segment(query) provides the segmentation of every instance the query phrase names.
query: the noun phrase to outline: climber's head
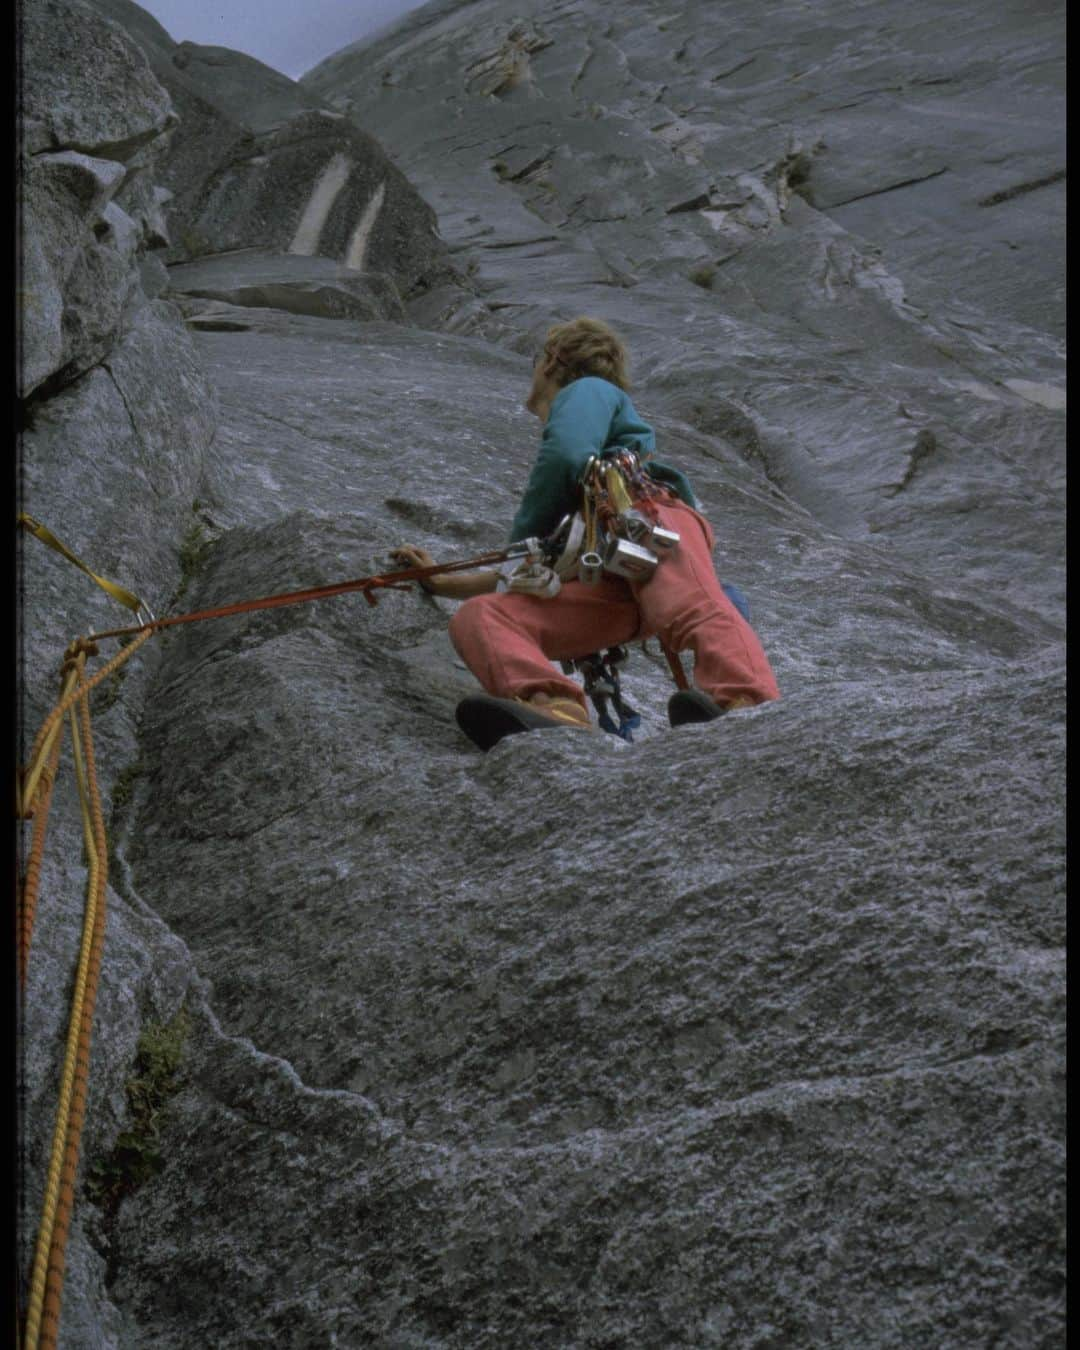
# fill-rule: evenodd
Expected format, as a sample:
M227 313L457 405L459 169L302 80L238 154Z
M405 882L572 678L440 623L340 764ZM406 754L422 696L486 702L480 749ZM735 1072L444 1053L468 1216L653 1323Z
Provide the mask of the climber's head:
M543 346L535 360L532 384L524 406L545 421L552 401L561 388L584 376L596 376L607 380L625 390L629 387L627 372L628 360L626 349L617 334L603 321L586 317L581 317L549 328Z

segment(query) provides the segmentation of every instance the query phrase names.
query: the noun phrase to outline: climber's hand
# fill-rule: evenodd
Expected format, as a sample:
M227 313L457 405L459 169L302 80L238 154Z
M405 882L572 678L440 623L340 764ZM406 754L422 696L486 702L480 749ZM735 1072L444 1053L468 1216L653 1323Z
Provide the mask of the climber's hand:
M553 569L538 563L528 563L516 558L500 569L500 580L496 589L514 593L530 595L540 598L551 598L558 594L561 588L561 581Z
M390 551L390 557L401 564L405 568L427 567L436 565L436 561L430 553L423 549L412 545L403 545Z
M449 575L438 574L417 580L417 584L430 595L457 600L463 600L494 591L500 574L492 569L473 572L460 572ZM435 559L424 549L410 545L403 545L390 551L390 558L401 563L404 568L425 568L437 565Z

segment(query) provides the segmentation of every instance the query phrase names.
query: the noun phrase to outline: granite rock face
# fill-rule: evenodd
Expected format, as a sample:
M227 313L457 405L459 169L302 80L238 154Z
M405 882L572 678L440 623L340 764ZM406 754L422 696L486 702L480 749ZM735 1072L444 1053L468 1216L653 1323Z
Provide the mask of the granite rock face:
M21 425L16 483L18 508L41 521L100 574L131 588L157 613L166 609L183 581L182 548L216 422L215 392L176 306L161 299L154 269L163 240L155 171L175 118L166 91L155 81L142 52L120 29L77 0L30 0L21 6L22 72L18 190ZM72 978L80 941L86 872L79 810L67 753L54 799L20 1027L21 1177L17 1230L22 1273L29 1273L56 1106ZM108 897L107 957L102 974L80 1183L90 1159L105 1157L129 1121L125 1085L143 1024L174 1016L196 971L182 941L123 883L117 860ZM18 553L18 752L20 763L59 690L60 662L70 640L133 620L82 574L25 534ZM107 819L126 795L126 772L138 759L138 723L157 656L149 649L94 693L96 757ZM61 1345L115 1345L119 1315L105 1291L105 1260L89 1236L99 1219L79 1193L68 1251ZM32 825L18 825L17 853L25 861ZM123 857L122 838L115 833L116 860Z
M20 7L20 33L24 78L20 92L20 137L25 153L69 150L127 161L135 150L157 139L176 119L167 93L157 81L141 48L114 24L102 24L94 7L62 0L35 0Z
M214 312L196 301L207 300L241 311L274 310L332 318L405 320L406 312L395 284L385 273L356 271L325 257L306 258L251 249L175 265L169 271L169 288L187 313L189 326L204 328ZM249 313L243 316L249 325L254 317Z
M1058 1324L1057 1241L1061 1197L1061 921L1055 878L1062 844L1060 651L1051 628L995 603L958 605L879 546L846 541L779 494L733 447L659 415L656 428L724 526L723 571L746 587L785 695L781 703L704 728L664 729L669 680L639 653L626 680L645 727L636 745L569 731L510 741L484 758L464 744L451 719L455 700L475 686L445 641L449 603L387 593L374 611L355 598L177 631L148 704L128 855L138 895L186 942L208 984L161 1181L124 1203L113 1231L114 1297L150 1345L230 1339L243 1324L255 1339L358 1344L912 1344L949 1334L955 1344L1051 1342ZM308 318L297 332L205 332L197 339L222 393L217 490L205 508L218 536L189 603L208 604L379 571L401 537L461 557L498 543L532 452L519 403L528 363L474 340ZM453 440L427 410L455 408Z
M154 78L144 55L120 30L80 3L34 1L21 7L21 52L26 74L20 89L20 152L18 177L20 347L17 380L18 396L26 398L46 382L56 389L101 362L144 298L136 258L164 242L152 177L165 134L176 120L165 91Z
M445 0L417 11L394 30L329 57L300 83L377 135L439 214L442 236L473 263L475 282L489 305L533 342L551 320L593 310L616 322L633 339L637 378L655 403L707 431L737 424L751 452L780 489L848 536L876 538L949 584L955 578L1002 587L1008 598L1060 621L1063 592L1062 476L1064 212L1063 7L841 3L821 7L708 4L676 7L649 0L611 6Z
M535 344L549 322L587 311L613 321L631 341L637 406L694 485L717 532L717 571L745 590L784 697L702 727L667 728L670 676L656 651L635 649L624 682L643 723L634 743L565 729L512 739L480 756L453 725L454 702L477 687L445 635L454 602L391 590L178 627L154 638L95 714L114 856L88 1124L61 1329L62 1347L321 1346L1051 1347L1064 1337L1064 944L1063 359L1055 305L1029 306L1031 288L1055 286L1057 181L978 206L1060 162L1051 100L1060 56L1060 10L851 4L687 9L439 2L287 87L232 53L187 63L207 98L217 68L234 104L279 100L283 155L298 125L374 135L436 213L457 273L398 305L337 255L292 256L248 214L244 248L154 267L161 245L131 254L144 299L105 362L36 401L23 449L28 503L103 571L172 613L384 571L403 540L461 559L504 542L540 431L522 406ZM27 1229L41 1184L83 884L75 808L63 779L24 1018ZM121 621L83 576L42 551L24 555L27 724L49 706L58 654L71 635ZM88 1183L117 1158L141 1033L186 1009L183 1079L156 1122L154 1175L109 1204ZM150 63L175 54L142 11L108 1ZM429 257L421 236L396 276ZM998 210L1017 249L997 248Z

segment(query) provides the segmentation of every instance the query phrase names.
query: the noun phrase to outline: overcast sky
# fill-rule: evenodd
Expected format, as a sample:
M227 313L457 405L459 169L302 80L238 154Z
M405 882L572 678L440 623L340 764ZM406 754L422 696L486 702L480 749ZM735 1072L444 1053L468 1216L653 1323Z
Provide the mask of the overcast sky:
M255 57L296 80L325 57L384 26L418 6L425 0L302 0L298 5L295 0L137 0L140 6L160 22L174 40L227 47Z

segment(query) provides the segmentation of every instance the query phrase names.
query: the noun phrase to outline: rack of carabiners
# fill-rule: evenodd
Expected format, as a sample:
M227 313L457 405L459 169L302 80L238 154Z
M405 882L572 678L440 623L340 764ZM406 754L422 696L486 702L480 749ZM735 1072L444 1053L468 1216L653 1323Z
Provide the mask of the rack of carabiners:
M589 459L581 476L582 498L580 512L563 520L555 532L555 571L564 579L573 577L585 584L596 585L605 573L633 582L647 582L661 561L678 546L680 535L661 524L657 504L667 491L649 478L633 450L619 449ZM630 657L625 647L616 646L580 659L560 663L567 674L580 673L602 728L629 742L641 719L622 695L620 669ZM675 657L664 648L675 682L684 687L685 677Z
M666 490L647 477L636 454L626 448L591 457L581 475L582 501L579 513L562 521L555 536L562 542L556 569L565 580L567 572L586 584L596 584L604 573L639 582L648 580L663 557L678 545L680 535L660 524L656 502Z

